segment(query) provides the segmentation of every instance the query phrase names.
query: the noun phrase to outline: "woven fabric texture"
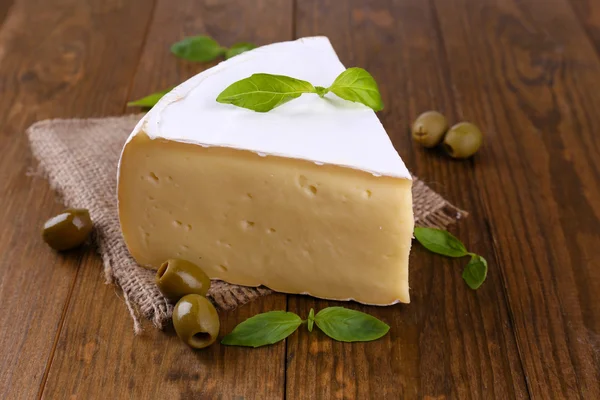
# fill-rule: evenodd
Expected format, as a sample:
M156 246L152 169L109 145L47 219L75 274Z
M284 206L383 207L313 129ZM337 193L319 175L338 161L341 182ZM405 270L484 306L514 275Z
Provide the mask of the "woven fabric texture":
M142 331L142 318L148 318L158 328L163 328L171 318L172 307L161 294L154 283L154 272L138 265L130 255L121 235L116 202L116 185L117 165L121 150L129 134L142 115L137 114L127 116L91 119L50 120L39 122L30 127L27 132L33 154L39 164L39 170L61 197L66 206L88 209L96 227L94 237L99 252L102 258L107 282L117 284L123 291L124 299L133 319L135 333ZM452 205L422 182L415 178L413 186L413 200L416 225L442 228L465 216L466 212ZM255 288L229 284L221 281L213 281L209 296L218 308L228 310L270 293L269 289L263 287Z

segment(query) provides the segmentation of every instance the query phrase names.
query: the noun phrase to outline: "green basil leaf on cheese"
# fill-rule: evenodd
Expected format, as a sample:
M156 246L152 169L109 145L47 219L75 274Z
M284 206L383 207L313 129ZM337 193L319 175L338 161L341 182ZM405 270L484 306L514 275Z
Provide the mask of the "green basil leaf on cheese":
M318 312L315 318L315 322L320 329L328 336L338 341L348 342L367 341L375 340L385 335L389 330L389 326L378 319L368 314L353 310L341 307L328 307Z
M150 108L154 106L164 95L173 89L169 89L154 93L136 100L128 102L127 105L129 107L136 106L146 108Z
M206 62L211 61L224 54L227 49L219 45L215 40L208 36L195 36L191 37L188 37L178 42L174 43L171 47L171 52L178 57L189 61L200 62Z
M425 248L437 254L438 254L450 257L462 257L469 254L462 242L448 232L441 229L417 227L414 230L414 236Z
M314 310L312 307L309 312L309 315L307 321L307 327L310 333L311 332L312 332L314 324L315 317Z
M256 46L256 45L246 42L240 42L242 43L237 43L232 46L228 49L227 50L225 54L225 58L228 59L247 51L251 50L257 47Z
M233 83L217 96L217 101L221 103L231 104L259 112L268 112L274 108L300 96L304 93L314 93L316 88L309 82L285 76L259 73Z
M271 311L254 316L236 326L233 331L222 339L221 343L225 345L230 345L254 347L258 347L276 343L284 339L290 335L301 325L302 321L300 317L292 312L280 311Z
M329 89L324 87L319 86L315 86L316 93L322 98L329 92Z
M371 108L375 111L379 111L383 109L383 104L377 84L374 78L365 69L355 67L349 68L340 74L329 88L329 90L341 98L349 101L361 103Z
M464 269L462 276L464 280L471 289L475 290L479 288L486 279L488 267L487 262L484 258L478 255L473 254L471 260Z

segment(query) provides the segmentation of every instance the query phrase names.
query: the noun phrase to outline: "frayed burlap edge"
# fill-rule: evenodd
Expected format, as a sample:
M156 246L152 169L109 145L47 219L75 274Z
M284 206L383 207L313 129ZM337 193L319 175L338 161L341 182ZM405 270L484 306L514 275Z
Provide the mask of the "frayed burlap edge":
M134 330L137 335L142 331L141 317L148 319L159 329L163 329L171 319L172 306L161 294L154 283L154 272L138 266L128 252L121 235L116 208L116 167L122 144L142 115L129 115L121 117L65 120L61 119L41 121L31 126L27 131L33 154L38 162L36 174L45 177L67 206L88 209L96 226L94 239L103 262L107 283L114 283L122 289L124 300L134 322ZM468 216L466 212L454 206L413 176L413 199L415 223L420 226L444 228L459 219ZM218 308L229 310L272 292L264 287L255 288L233 285L220 281L213 281L209 296Z

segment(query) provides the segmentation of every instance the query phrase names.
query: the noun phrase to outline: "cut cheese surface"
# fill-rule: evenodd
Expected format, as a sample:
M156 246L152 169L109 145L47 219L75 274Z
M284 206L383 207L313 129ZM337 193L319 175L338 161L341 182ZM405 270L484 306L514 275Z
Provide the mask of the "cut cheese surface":
M192 78L164 97L137 125L124 148L119 166L118 187L119 214L123 236L132 256L142 265L156 269L168 258L184 258L199 265L210 277L247 286L263 285L280 292L309 294L317 297L383 305L409 301L408 284L408 259L413 229L412 198L410 176L375 114L368 108L332 96L327 99L305 95L265 114L215 102L217 95L231 83L257 72L282 74L308 80L313 84L328 86L344 68L326 38L311 38L266 46L235 57Z

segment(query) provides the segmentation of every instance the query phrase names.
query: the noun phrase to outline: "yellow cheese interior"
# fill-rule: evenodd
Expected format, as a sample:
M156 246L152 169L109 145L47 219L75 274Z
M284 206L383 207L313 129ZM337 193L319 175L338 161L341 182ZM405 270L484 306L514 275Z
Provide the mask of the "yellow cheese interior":
M327 299L350 299L369 304L390 304L398 301L409 302L408 283L408 260L413 228L411 180L374 176L366 172L330 165L318 165L308 161L272 156L262 157L252 152L219 147L205 147L159 139L150 140L145 134L138 134L126 145L121 162L118 193L120 219L124 238L132 255L140 264L156 269L167 258L184 258L199 265L212 278L218 278L231 283L252 286L264 285L277 291L289 293L304 293Z

